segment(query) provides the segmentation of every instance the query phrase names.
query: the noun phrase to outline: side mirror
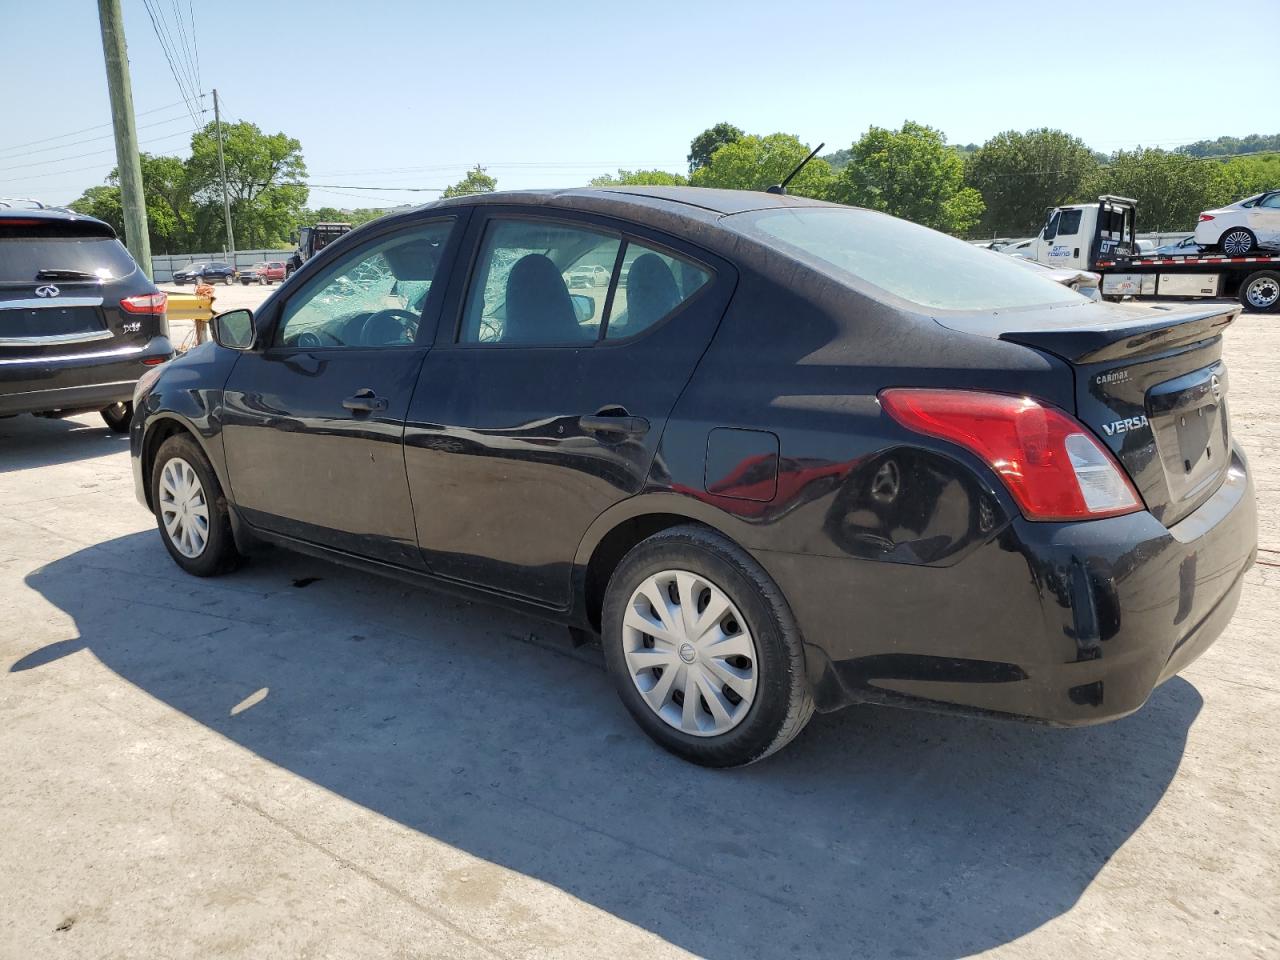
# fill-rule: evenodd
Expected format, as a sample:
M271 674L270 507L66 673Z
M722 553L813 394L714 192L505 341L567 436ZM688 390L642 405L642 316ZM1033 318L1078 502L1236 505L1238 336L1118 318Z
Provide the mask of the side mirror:
M213 339L221 346L238 351L247 351L253 348L256 336L256 332L251 311L247 309L238 309L225 312L212 318L211 327Z
M578 294L574 294L570 296L578 323L583 323L593 318L596 311L596 306L594 298L588 295Z

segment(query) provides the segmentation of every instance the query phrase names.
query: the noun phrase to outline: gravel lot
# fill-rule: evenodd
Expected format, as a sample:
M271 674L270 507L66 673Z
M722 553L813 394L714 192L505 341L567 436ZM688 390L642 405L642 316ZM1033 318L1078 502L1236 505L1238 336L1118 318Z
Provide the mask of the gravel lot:
M0 909L0 957L669 957L693 953L715 958L806 956L957 958L987 951L998 957L1273 958L1280 955L1280 432L1280 320L1246 316L1227 333L1234 426L1250 454L1262 511L1260 564L1249 573L1241 608L1223 639L1136 715L1105 727L1065 731L863 708L818 718L783 754L745 771L702 771L663 754L640 734L615 698L596 658L569 652L558 631L528 620L275 551L222 580L200 581L180 574L133 495L126 445L96 418L0 420ZM220 310L267 290L218 287Z

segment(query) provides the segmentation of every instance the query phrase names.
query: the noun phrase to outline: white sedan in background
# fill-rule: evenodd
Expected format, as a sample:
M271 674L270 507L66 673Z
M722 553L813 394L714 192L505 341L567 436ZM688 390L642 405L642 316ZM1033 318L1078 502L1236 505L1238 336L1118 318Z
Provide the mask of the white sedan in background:
M1280 247L1280 190L1274 190L1251 197L1230 205L1201 213L1194 234L1195 242L1207 247L1214 247L1231 256L1241 256L1249 253L1258 247Z

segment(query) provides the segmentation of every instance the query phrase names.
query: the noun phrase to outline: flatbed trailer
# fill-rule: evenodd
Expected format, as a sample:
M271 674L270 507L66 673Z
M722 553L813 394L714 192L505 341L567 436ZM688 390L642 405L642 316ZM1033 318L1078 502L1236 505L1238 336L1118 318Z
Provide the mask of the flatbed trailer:
M1249 311L1269 313L1280 312L1280 253L1261 252L1246 256L1203 254L1180 256L1098 258L1093 269L1102 276L1101 292L1104 298L1117 299L1124 297L1188 300L1234 297Z

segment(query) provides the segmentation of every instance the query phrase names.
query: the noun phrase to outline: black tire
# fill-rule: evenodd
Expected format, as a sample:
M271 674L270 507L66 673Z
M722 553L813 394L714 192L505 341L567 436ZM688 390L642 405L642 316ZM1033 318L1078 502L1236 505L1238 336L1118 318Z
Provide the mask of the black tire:
M690 762L709 767L731 767L757 762L785 746L805 727L813 712L813 703L805 674L803 647L798 627L779 588L749 554L718 533L693 525L668 529L641 542L626 554L612 575L605 596L602 618L602 642L606 665L622 701L640 727L659 745ZM648 577L666 570L684 570L704 578L724 593L741 614L755 645L757 690L745 716L726 733L699 737L675 728L651 709L630 676L623 647L623 620L633 593Z
M168 438L156 453L150 479L153 510L161 539L175 562L186 572L201 577L219 575L235 568L241 560L234 541L227 504L216 475L204 453L191 437L180 434ZM161 479L165 465L177 457L189 464L199 481L208 510L208 521L205 546L198 556L187 557L177 548L166 529L162 514Z
M1238 298L1247 311L1262 313L1271 313L1280 312L1280 271L1261 270L1247 276L1239 286Z
M1252 231L1243 227L1231 227L1221 235L1218 246L1222 253L1231 256L1245 256L1257 248L1256 238Z
M130 428L133 412L133 406L131 400L119 403L112 404L102 409L100 413L107 427L113 432L119 434L127 434Z
M233 284L235 278L234 274L227 274L224 279L224 284L229 286Z

